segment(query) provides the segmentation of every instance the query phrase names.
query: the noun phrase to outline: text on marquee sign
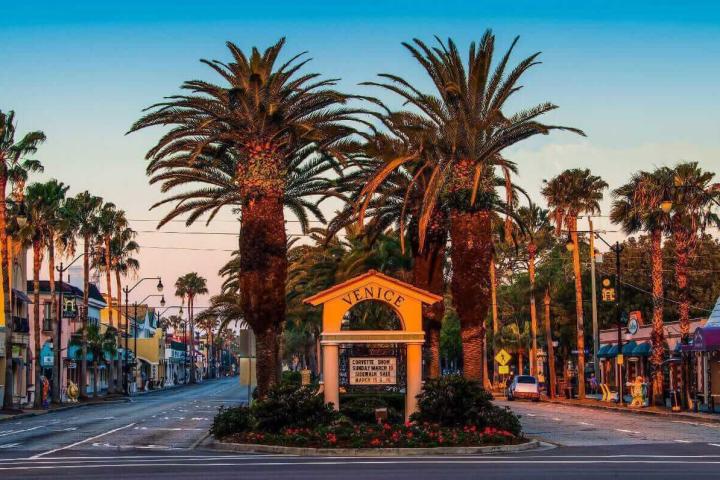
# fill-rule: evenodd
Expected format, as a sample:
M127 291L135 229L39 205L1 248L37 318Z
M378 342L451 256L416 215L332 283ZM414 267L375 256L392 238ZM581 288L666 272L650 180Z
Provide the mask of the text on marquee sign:
M350 371L350 385L378 385L397 384L397 379L396 358L392 357L352 357L349 359Z

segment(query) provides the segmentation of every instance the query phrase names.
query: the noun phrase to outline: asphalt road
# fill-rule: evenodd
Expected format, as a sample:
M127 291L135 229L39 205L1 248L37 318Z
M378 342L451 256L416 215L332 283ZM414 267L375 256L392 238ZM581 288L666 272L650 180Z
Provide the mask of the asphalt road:
M184 478L303 479L459 479L498 478L507 479L550 478L556 479L659 478L720 478L720 425L600 411L540 403L510 402L510 406L520 413L527 434L548 442L542 449L513 455L408 457L402 458L343 457L311 457L227 454L193 447L204 435L219 405L245 401L246 391L237 386L236 379L224 379L195 386L139 397L128 403L93 406L0 423L0 479L20 478Z

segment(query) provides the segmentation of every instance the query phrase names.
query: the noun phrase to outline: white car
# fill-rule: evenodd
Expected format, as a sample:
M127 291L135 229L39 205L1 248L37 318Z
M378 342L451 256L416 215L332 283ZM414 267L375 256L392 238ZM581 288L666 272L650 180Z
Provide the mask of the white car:
M514 377L513 381L510 386L507 393L507 400L524 399L530 399L534 401L539 401L540 397L539 386L537 380L534 376L526 375L519 375Z

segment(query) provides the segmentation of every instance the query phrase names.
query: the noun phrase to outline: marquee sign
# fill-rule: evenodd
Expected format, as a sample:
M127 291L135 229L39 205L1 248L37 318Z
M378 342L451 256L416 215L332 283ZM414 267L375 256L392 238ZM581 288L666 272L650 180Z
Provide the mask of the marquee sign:
M397 382L397 361L395 357L351 357L349 360L349 381L350 385L395 385Z

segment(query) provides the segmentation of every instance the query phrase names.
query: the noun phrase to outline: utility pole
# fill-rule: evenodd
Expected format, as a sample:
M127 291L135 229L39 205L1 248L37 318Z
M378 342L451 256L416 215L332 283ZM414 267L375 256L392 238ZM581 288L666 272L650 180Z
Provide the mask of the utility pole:
M552 338L550 314L550 296L549 287L547 287L545 293L544 301L545 313L545 328L547 348L547 353L549 372L549 382L550 386L549 391L549 396L552 400L556 395L556 377L555 366L554 347Z
M614 249L615 252L616 268L615 287L616 291L616 305L618 350L616 358L622 358L622 321L621 298L621 262L620 258L622 247L617 240ZM622 363L618 362L618 402L621 407L624 404L623 395Z
M591 270L591 290L592 312L593 355L593 360L595 376L599 382L600 376L600 369L598 355L599 347L598 311L597 313L596 282L595 252L594 241L594 233L592 217L588 216L589 227L590 231L589 245Z
M57 309L57 316L56 337L54 342L55 352L55 367L53 370L52 401L55 403L62 403L61 383L62 377L62 333L63 309L63 274L65 270L62 260L60 264L56 269L59 273L59 280L58 284L59 290ZM39 393L39 389L36 389L36 394ZM34 308L40 308L37 304ZM36 380L36 385L40 384Z

